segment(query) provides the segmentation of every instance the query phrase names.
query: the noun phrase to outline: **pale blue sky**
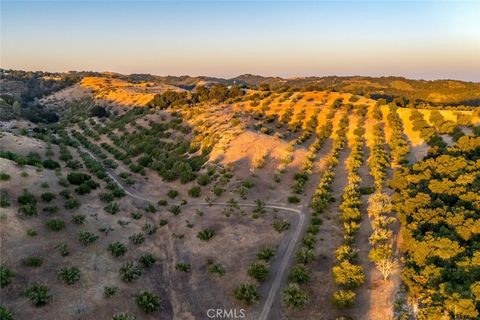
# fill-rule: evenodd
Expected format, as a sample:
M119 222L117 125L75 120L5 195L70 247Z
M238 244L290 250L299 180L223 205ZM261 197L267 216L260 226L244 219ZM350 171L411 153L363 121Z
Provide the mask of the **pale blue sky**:
M120 1L53 1L1 1L1 67L7 68L56 71L79 70L114 71L124 73L134 73L207 75L229 77L245 73L285 76L330 75L399 75L424 79L447 78L480 81L480 2L444 1L329 1L292 2L286 1L248 2L218 1L214 2Z

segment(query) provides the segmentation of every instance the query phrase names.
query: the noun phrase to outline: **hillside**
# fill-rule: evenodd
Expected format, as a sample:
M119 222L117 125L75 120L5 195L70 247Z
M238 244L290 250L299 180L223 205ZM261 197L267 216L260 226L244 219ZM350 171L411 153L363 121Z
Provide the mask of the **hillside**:
M1 222L1 258L2 312L12 311L16 318L107 319L204 319L209 305L245 312L245 319L409 319L433 319L445 315L465 319L478 319L478 263L479 209L480 109L416 108L357 94L360 79L342 79L340 86L352 85L345 91L332 84L328 89L276 90L261 84L282 81L290 85L304 81L274 78L266 80L251 75L237 78L235 84L250 82L249 87L229 86L229 81L212 78L166 77L104 73L83 75L73 83L38 96L37 112L52 112L58 117L57 121L32 123L13 98L4 102L14 119L3 121L0 134ZM431 85L417 92L419 83L392 78L385 80L361 80L364 85L419 95Z

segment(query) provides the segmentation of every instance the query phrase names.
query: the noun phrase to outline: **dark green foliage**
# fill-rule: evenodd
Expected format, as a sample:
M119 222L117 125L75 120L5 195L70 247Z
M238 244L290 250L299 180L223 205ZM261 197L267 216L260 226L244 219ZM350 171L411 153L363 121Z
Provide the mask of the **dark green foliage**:
M122 243L118 242L114 242L114 243L109 244L107 248L108 250L113 256L118 257L123 256L127 251L127 247Z
M175 215L178 215L181 211L181 207L176 205L174 205L170 207L169 211Z
M220 264L216 263L215 264L211 264L208 268L208 271L212 273L215 273L221 276L223 276L226 272L225 268Z
M265 261L268 262L275 256L276 252L274 249L268 247L263 249L257 253L257 258Z
M197 236L200 240L207 241L214 237L215 233L214 229L208 228L199 232L198 232Z
M186 272L190 272L191 268L191 265L186 263L178 263L175 265L175 269L181 271Z
M251 304L258 301L260 298L259 294L257 292L255 285L251 284L247 284L245 283L240 285L234 289L234 294L235 298L244 302L248 304Z
M140 244L144 243L145 239L145 236L141 233L136 233L138 234L134 234L131 236L129 238L132 243L136 245L140 245Z
M0 265L0 288L2 288L6 286L11 283L11 281L14 275L12 271L10 269L3 265Z
M81 205L80 201L79 200L74 198L70 198L65 201L64 206L67 209L75 209L80 207Z
M152 224L147 222L143 227L142 229L144 230L147 235L151 235L157 232L157 228L158 227Z
M71 221L75 224L80 225L84 224L86 217L85 215L81 214L79 215L75 215L73 216Z
M304 307L308 302L309 300L308 295L305 291L301 289L299 285L295 283L292 283L287 286L284 290L282 294L282 302L288 307L294 309L300 309Z
M119 271L122 280L128 282L138 279L142 276L143 272L142 268L135 262L129 261L122 265Z
M146 206L144 210L147 212L151 213L155 213L157 210L153 204L148 204L147 207Z
M200 196L201 192L201 188L199 186L195 186L191 188L188 191L189 196L194 197L192 198L196 198Z
M118 313L113 316L112 319L113 320L136 320L137 318L136 316L131 314L122 312L123 313Z
M79 234L78 238L80 242L81 243L85 246L86 246L96 241L99 237L99 236L87 231L81 231Z
M78 172L72 172L67 175L67 179L70 184L76 185L78 186L87 181L92 179L90 175L84 173Z
M43 263L43 258L35 256L31 256L23 260L22 263L24 266L33 267L40 267Z
M159 310L161 305L161 300L159 296L152 292L144 291L142 291L137 295L135 299L136 303L139 307L141 309L146 313L150 313L155 312Z
M267 266L263 263L259 262L255 262L250 265L250 266L247 272L248 275L252 277L261 282L265 281L268 276L269 271Z
M115 287L105 286L104 289L104 296L107 298L109 298L115 295L118 289L119 288Z
M68 256L70 254L69 249L66 243L60 243L60 244L55 247L59 250L59 251L62 257Z
M10 206L10 202L7 196L3 194L0 194L0 207L2 208L6 208Z
M288 202L292 204L296 204L300 202L300 199L296 196L289 196L288 198Z
M59 270L58 275L59 279L65 283L69 285L72 285L80 280L81 273L78 267L64 267Z
M13 320L13 314L10 309L1 305L0 306L0 319L3 320Z
M45 192L47 193L42 193L41 196L42 201L48 203L52 201L54 198L55 200L55 196L54 194L50 192Z
M65 223L63 220L59 219L51 219L46 222L46 227L51 230L57 232L65 228Z
M36 230L32 229L27 229L26 232L27 236L33 237L38 235L38 232Z
M138 220L142 218L144 216L140 213L138 213L132 212L131 215L133 219Z
M177 190L172 189L168 191L167 196L173 199L174 197L175 199L178 195L179 194Z
M104 209L107 213L113 214L112 215L117 213L120 209L118 203L114 202L112 202L105 206Z
M10 180L10 177L12 177L8 174L2 171L1 173L0 171L0 180L2 181L6 181Z
M296 264L291 270L289 275L289 279L294 282L300 284L307 283L310 279L310 277L304 265L300 264Z
M49 289L45 284L39 283L34 283L28 287L24 292L24 295L31 300L32 304L37 307L43 306L47 304L48 304L52 297L49 291Z
M47 159L43 161L43 167L47 169L53 170L59 168L60 168L60 164L57 162L51 159Z
M141 256L140 255L139 261L144 268L150 268L156 261L156 259L150 254L145 254Z
M286 221L275 219L272 225L275 231L279 232L280 233L289 229L290 225L290 223Z
M34 195L26 190L24 190L23 194L18 197L17 200L20 205L36 205L37 201Z

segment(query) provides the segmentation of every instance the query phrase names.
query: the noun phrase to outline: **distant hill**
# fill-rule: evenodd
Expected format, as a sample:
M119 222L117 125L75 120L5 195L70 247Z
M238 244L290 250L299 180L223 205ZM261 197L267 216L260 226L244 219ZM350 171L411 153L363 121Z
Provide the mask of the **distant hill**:
M283 91L291 88L297 90L326 90L346 92L359 95L368 96L374 99L384 98L388 101L398 97L404 98L405 103L420 104L425 103L444 106L453 105L480 106L480 83L451 80L414 80L401 77L328 76L324 77L299 77L295 78L265 77L260 75L246 74L228 79L204 76L160 76L149 74L134 74L126 75L110 72L79 72L57 73L22 71L0 69L0 93L22 96L22 100L32 100L61 89L88 76L101 77L124 80L135 84L149 82L154 86L175 87L186 90L193 90L200 86L210 86L216 84L239 85L254 89L257 88Z

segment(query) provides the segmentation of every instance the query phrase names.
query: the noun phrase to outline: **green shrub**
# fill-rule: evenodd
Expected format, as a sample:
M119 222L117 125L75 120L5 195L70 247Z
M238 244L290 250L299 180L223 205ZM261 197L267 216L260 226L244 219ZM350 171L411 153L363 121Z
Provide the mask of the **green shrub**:
M205 186L209 184L210 182L210 176L206 174L205 174L198 176L197 181L198 184L202 186Z
M35 256L31 256L23 260L22 264L25 266L32 267L39 267L42 265L43 261L44 260L40 257Z
M140 309L147 313L151 313L159 310L161 301L160 297L154 293L146 291L142 291L137 295L135 300Z
M19 207L18 211L19 213L29 217L37 216L37 210L36 205L28 204L27 205L23 205Z
M294 282L300 284L307 283L310 279L310 277L304 265L300 264L296 264L291 270L289 275L289 279Z
M166 199L163 199L159 200L157 204L160 206L164 206L168 205L168 201Z
M296 253L297 261L304 264L307 264L311 262L315 259L315 255L313 250L305 247L301 247Z
M77 215L74 215L72 218L71 222L75 224L80 225L84 224L86 217L85 215L81 214Z
M195 186L191 188L188 191L189 196L193 197L194 198L198 198L201 194L201 188L199 186Z
M269 261L275 256L276 252L274 249L268 247L263 249L257 253L257 258L263 260L267 262Z
M46 227L52 231L56 231L57 232L65 228L65 223L63 220L59 219L51 219L46 222Z
M191 265L186 263L178 263L175 265L175 269L181 271L186 272L190 272L191 268Z
M223 276L226 272L225 268L220 264L216 263L217 264L211 264L208 269L209 272L219 274L217 275Z
M282 296L282 302L288 307L294 309L300 309L304 307L308 302L309 300L308 295L305 291L301 289L299 285L295 283L290 283L284 290Z
M157 226L156 226L152 224L147 222L142 228L144 232L148 235L152 235L152 234L156 233L157 229L158 229Z
M69 251L68 247L66 243L61 243L55 247L59 250L60 253L63 257L68 256L70 252Z
M296 196L289 196L288 198L288 202L292 204L296 204L300 202L300 199Z
M105 286L104 289L104 296L107 298L109 298L115 295L118 289L117 287L113 287Z
M128 313L116 313L112 318L112 320L136 320L137 318L136 316Z
M123 281L130 282L134 280L138 279L142 276L143 272L142 268L135 262L129 261L122 265L119 271L120 276Z
M144 216L140 213L131 213L132 218L136 220L138 220L142 218Z
M261 282L265 281L268 276L269 272L268 267L263 263L259 262L255 262L250 265L250 266L247 272L248 275L252 277Z
M215 232L213 229L209 228L198 232L197 236L200 240L207 241L214 237L215 233Z
M47 193L42 193L41 196L42 201L48 203L52 201L54 198L55 200L55 196L54 194L50 192L45 192Z
M34 306L38 307L41 306L46 305L50 301L52 296L49 292L49 288L45 285L41 283L33 283L32 285L27 288L24 292L25 296L30 299Z
M11 283L11 281L14 275L12 271L10 269L3 265L0 265L0 288L2 288L6 286Z
M169 211L175 215L176 215L180 214L181 210L181 207L176 205L174 205L170 207Z
M167 196L173 199L177 197L179 193L177 190L172 189L168 191Z
M79 281L81 273L78 267L64 267L59 270L58 276L60 280L69 285L71 285Z
M112 193L108 192L103 192L99 194L99 197L102 202L104 202L108 203L114 200L114 197Z
M274 230L280 233L289 229L290 225L290 223L286 221L282 220L280 220L276 219L272 224Z
M27 229L26 232L27 236L33 237L38 235L38 232L36 230L32 229Z
M79 172L72 172L67 175L67 179L70 184L76 185L78 186L85 182L89 180L91 180L91 176L87 174Z
M36 205L37 201L34 195L26 190L24 190L23 194L18 197L17 200L20 205Z
M124 244L117 241L108 245L107 249L114 257L118 257L122 256L127 252L127 248Z
M1 173L0 171L0 180L2 181L6 181L10 180L11 176L8 174L2 171Z
M112 215L117 213L119 210L119 205L115 202L112 202L105 206L104 209L107 213L113 214Z
M6 307L0 305L0 319L3 320L13 320L13 313Z
M60 164L57 162L51 159L47 159L43 161L43 167L47 169L53 170L57 168L60 168Z
M146 268L150 268L156 261L156 259L152 256L154 255L149 254L145 254L141 256L140 255L139 261L145 269Z
M250 304L259 300L260 298L259 294L257 293L255 285L251 284L241 284L235 288L234 291L234 295L236 299L243 301L248 304Z
M142 233L138 233L130 236L129 238L132 243L136 245L140 245L140 244L144 243L145 239L145 237Z
M157 210L153 204L148 204L146 208L144 210L147 212L151 213L155 213Z
M79 234L79 241L85 246L86 246L96 241L99 237L99 236L87 231L81 231Z
M164 225L168 224L168 220L162 219L161 219L159 223L160 226L166 226Z
M75 209L80 207L81 205L80 201L74 198L70 198L65 201L64 207L67 209Z
M353 291L349 290L339 290L334 292L333 297L332 296L334 305L338 307L339 308L344 309L353 306L353 305L355 301L355 294Z
M2 194L1 196L0 194L0 206L1 208L5 208L10 207L10 202L7 196Z

